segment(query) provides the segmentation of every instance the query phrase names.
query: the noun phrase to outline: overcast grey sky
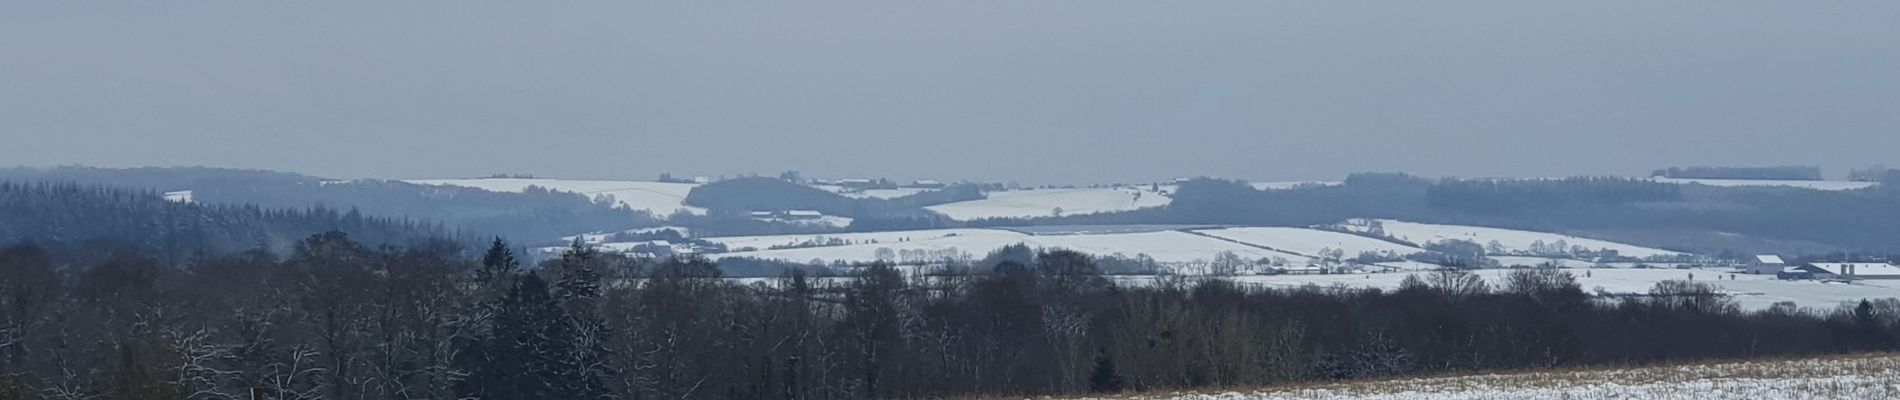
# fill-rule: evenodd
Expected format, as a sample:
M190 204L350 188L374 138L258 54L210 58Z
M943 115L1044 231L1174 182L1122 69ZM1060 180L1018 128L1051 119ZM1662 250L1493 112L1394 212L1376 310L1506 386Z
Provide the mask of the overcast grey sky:
M1091 1L644 2L361 2L8 2L0 6L0 165L205 165L288 170L333 177L459 177L505 172L570 177L650 177L664 171L708 175L799 170L810 176L874 176L1055 182L1134 181L1196 174L1262 180L1337 178L1354 171L1406 171L1430 175L1493 176L1635 174L1665 165L1820 164L1839 176L1851 167L1900 161L1900 2L1889 1L1385 1Z

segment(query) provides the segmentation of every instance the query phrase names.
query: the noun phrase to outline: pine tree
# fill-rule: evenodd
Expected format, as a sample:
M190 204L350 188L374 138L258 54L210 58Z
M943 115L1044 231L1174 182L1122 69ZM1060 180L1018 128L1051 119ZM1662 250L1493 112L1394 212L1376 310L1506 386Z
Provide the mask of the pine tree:
M577 238L572 243L569 249L563 252L557 267L556 297L564 304L581 303L590 303L600 295L600 276L596 268L597 261L600 257L600 253Z
M574 326L549 291L546 282L534 274L525 274L514 280L514 285L500 302L496 314L490 321L489 332L478 345L464 351L476 353L468 375L458 385L459 393L466 398L501 399L576 398L574 390L584 388L578 367L574 361Z
M482 268L476 271L477 281L485 282L509 276L519 267L519 263L505 241L499 237L495 237L490 248L482 258Z
M577 238L563 254L557 266L558 275L554 300L562 314L562 321L568 324L555 337L567 341L562 362L571 367L562 377L564 397L579 399L611 398L605 384L607 378L616 374L608 361L612 353L608 346L612 331L599 316L599 298L601 294L601 277L596 267L601 261L600 253Z
M1120 393L1124 387L1123 382L1116 369L1113 360L1104 354L1096 358L1096 365L1090 377L1090 390L1095 393Z

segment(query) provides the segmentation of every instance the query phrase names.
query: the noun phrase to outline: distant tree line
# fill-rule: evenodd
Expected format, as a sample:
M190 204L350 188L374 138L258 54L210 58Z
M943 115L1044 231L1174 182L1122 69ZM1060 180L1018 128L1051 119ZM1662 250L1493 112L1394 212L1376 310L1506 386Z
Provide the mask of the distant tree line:
M406 220L367 216L356 210L342 210L320 207L276 210L259 207L172 202L154 192L64 183L26 183L0 182L0 243L34 241L54 246L93 242L125 247L167 260L182 260L200 253L225 253L255 249L283 253L308 234L334 230L351 230L365 243L407 245L420 241L462 237L462 233L435 224Z
M1681 179L1737 179L1760 180L1823 180L1822 170L1817 166L1780 166L1758 167L1726 167L1693 166L1689 167L1671 167L1659 169L1652 172L1652 176Z
M0 398L247 398L254 389L271 399L416 398L465 399L757 399L1009 397L1254 386L1412 375L1894 350L1900 302L1885 300L1818 312L1783 305L1746 313L1705 284L1659 283L1648 295L1612 300L1590 299L1562 269L1524 269L1497 283L1454 271L1415 276L1393 291L1315 287L1276 289L1217 279L1167 278L1140 285L1118 285L1088 256L1068 251L1005 250L956 272L908 276L883 264L860 265L846 278L817 278L795 270L777 279L749 282L726 279L716 265L701 259L633 260L578 247L540 265L522 265L500 240L474 258L444 242L410 247L366 246L338 232L303 239L286 258L259 252L208 254L181 262L164 262L143 252L93 248L50 250L27 244L0 249Z
M355 209L366 215L429 221L468 231L527 238L554 238L583 232L610 231L658 225L658 219L644 211L618 208L608 198L596 199L578 194L533 188L522 193L495 192L469 187L419 185L396 181L374 180L327 181L316 177L278 172L197 167L120 169L81 167L59 167L51 168L0 168L0 181L33 182L62 182L160 192L191 190L195 202L213 205L250 206L266 209Z
M1603 177L1578 177L1553 180L1489 179L1470 180L1444 179L1429 187L1425 195L1426 204L1435 209L1464 213L1487 214L1506 214L1555 209L1629 205L1650 202L1674 201L1681 199L1681 186L1638 179Z

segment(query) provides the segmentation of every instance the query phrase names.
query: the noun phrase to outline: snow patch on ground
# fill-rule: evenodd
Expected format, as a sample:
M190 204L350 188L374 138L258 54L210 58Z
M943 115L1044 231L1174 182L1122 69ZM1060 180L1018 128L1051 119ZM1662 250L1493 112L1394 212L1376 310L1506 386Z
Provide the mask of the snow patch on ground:
M656 217L664 218L680 210L702 215L706 213L706 209L685 205L684 198L699 184L637 181L490 178L480 179L442 179L404 180L410 183L428 185L445 185L469 187L499 192L524 192L528 186L537 186L552 190L578 193L592 198L601 195L612 196L618 204L631 209L648 211Z

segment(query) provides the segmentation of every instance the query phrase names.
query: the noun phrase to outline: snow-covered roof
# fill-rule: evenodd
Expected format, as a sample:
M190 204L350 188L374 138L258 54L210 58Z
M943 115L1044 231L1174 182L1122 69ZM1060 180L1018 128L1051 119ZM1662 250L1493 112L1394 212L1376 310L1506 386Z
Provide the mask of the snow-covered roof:
M1782 258L1777 255L1756 255L1756 262L1763 264L1785 264Z
M1883 263L1812 263L1811 265L1816 268L1832 274L1841 275L1846 274L1846 266L1853 266L1853 271L1854 275L1900 275L1900 266L1896 266Z
M806 216L813 217L824 216L821 212L813 210L792 210L784 212L787 216Z

